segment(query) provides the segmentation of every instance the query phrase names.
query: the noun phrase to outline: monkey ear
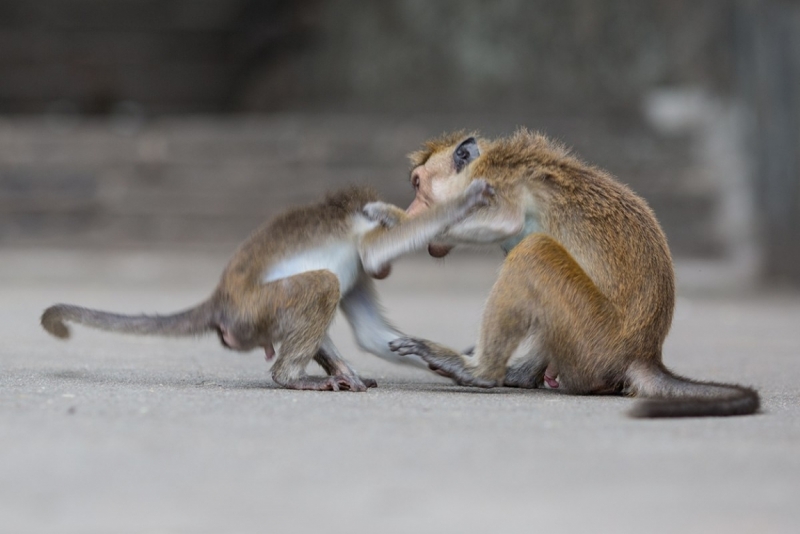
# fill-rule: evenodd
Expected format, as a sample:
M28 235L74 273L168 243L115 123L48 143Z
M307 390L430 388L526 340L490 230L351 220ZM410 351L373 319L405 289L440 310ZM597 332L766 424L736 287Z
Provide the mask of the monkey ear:
M480 152L475 137L470 137L457 146L453 154L453 158L455 167L457 173L461 172L466 166L468 164L480 156Z

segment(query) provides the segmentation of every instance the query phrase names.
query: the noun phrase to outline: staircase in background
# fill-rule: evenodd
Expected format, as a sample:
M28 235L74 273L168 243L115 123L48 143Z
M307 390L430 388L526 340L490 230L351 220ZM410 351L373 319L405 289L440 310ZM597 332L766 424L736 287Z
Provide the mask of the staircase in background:
M319 198L325 191L350 183L367 183L376 187L386 199L405 207L412 197L405 154L417 148L424 139L450 129L475 128L487 135L510 134L519 123L539 129L575 148L579 156L612 172L648 200L664 226L675 255L716 259L726 253L726 238L718 232L719 187L705 161L698 158L689 136L659 136L643 124L614 124L581 118L473 116L409 117L281 114L261 117L197 116L146 121L126 116L92 119L24 118L0 120L0 243L4 246L194 247L238 242L266 218L288 206Z

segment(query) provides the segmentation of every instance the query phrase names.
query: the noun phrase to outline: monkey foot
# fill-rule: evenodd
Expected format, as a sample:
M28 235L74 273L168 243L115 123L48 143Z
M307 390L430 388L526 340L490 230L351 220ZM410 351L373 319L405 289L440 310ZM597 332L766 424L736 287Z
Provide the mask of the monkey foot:
M374 379L368 378L363 378L356 375L343 374L341 375L335 375L330 378L335 378L339 380L340 384L345 384L344 390L355 391L363 392L370 388L376 388L378 385Z
M341 391L364 392L369 388L373 387L377 387L377 381L370 379L363 379L354 375L332 375L334 376L318 377L306 376L283 383L276 380L279 384L288 389L322 391Z
M461 356L456 353L443 353L435 348L425 341L413 338L399 338L389 343L390 350L404 356L416 355L423 359L428 365L431 370L450 378L456 383L460 385L490 388L497 386L495 381L474 377L466 368Z

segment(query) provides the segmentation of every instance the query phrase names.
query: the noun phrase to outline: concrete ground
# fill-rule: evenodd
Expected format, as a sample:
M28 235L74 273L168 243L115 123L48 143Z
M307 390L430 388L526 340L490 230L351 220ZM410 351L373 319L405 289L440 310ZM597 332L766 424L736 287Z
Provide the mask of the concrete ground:
M432 373L391 365L356 350L344 320L337 320L333 337L361 374L378 379L380 387L365 394L298 392L276 389L261 353L237 354L223 350L214 337L181 340L141 339L77 329L67 343L50 338L38 327L38 316L47 305L60 301L128 312L176 310L205 298L224 263L224 255L0 251L0 533L166 533L313 532L442 533L497 532L800 533L800 295L701 296L697 291L683 291L664 358L672 369L692 377L751 384L762 392L763 413L745 418L637 421L623 416L632 400L612 397L573 397L546 391L476 390L456 387ZM378 286L389 315L402 329L460 347L471 345L498 257L453 258L443 266L425 258L411 258L396 265L394 276Z

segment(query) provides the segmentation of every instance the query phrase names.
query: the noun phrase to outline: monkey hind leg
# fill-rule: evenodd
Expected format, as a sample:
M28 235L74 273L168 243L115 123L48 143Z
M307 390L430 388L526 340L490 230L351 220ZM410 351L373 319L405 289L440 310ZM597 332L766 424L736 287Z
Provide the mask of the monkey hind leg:
M479 376L498 373L511 354L505 346L522 332L535 338L541 355L539 363L534 369L537 387L545 383L551 388L564 389L573 393L593 393L614 390L623 378L616 358L619 335L619 317L613 306L564 247L549 236L542 234L531 234L515 247L507 257L486 307L481 334L484 344L477 353L483 361L477 362L475 373Z
M273 380L281 386L292 389L325 390L337 391L345 387L347 380L337 376L321 377L308 377L305 371L308 364L318 353L325 340L328 328L333 319L340 297L338 278L328 270L318 270L303 273L271 282L260 287L249 304L250 308L256 310L252 336L250 342L266 346L274 341L281 341L278 355L272 369Z
M494 382L511 387L534 388L542 385L545 370L549 361L549 357L543 345L536 313L538 304L529 291L527 278L518 276L517 271L504 268L493 287L486 305L477 346L467 365L472 376L478 379Z
M377 382L372 379L360 377L356 372L341 356L337 349L328 335L326 335L321 346L314 359L330 377L336 377L339 381L338 385L343 389L360 392L367 391L367 389L377 387Z
M430 341L417 338L406 337L393 340L390 344L391 350L403 356L416 355L422 358L428 365L430 369L450 378L460 385L490 388L498 385L497 380L488 380L473 376L465 363L464 356L453 350Z
M526 348L520 349L526 339L532 339L530 303L518 296L519 288L509 287L513 280L505 280L501 277L495 284L486 306L479 339L472 355L462 354L441 345L429 341L413 338L401 338L390 343L391 350L403 355L416 355L422 358L431 369L451 378L460 385L484 387L495 387L504 384L507 374L508 363L516 351L521 350L526 353ZM528 375L522 380L519 374L513 374L510 379L510 385L517 385L527 388ZM525 369L525 373L529 371L538 374L535 369Z

